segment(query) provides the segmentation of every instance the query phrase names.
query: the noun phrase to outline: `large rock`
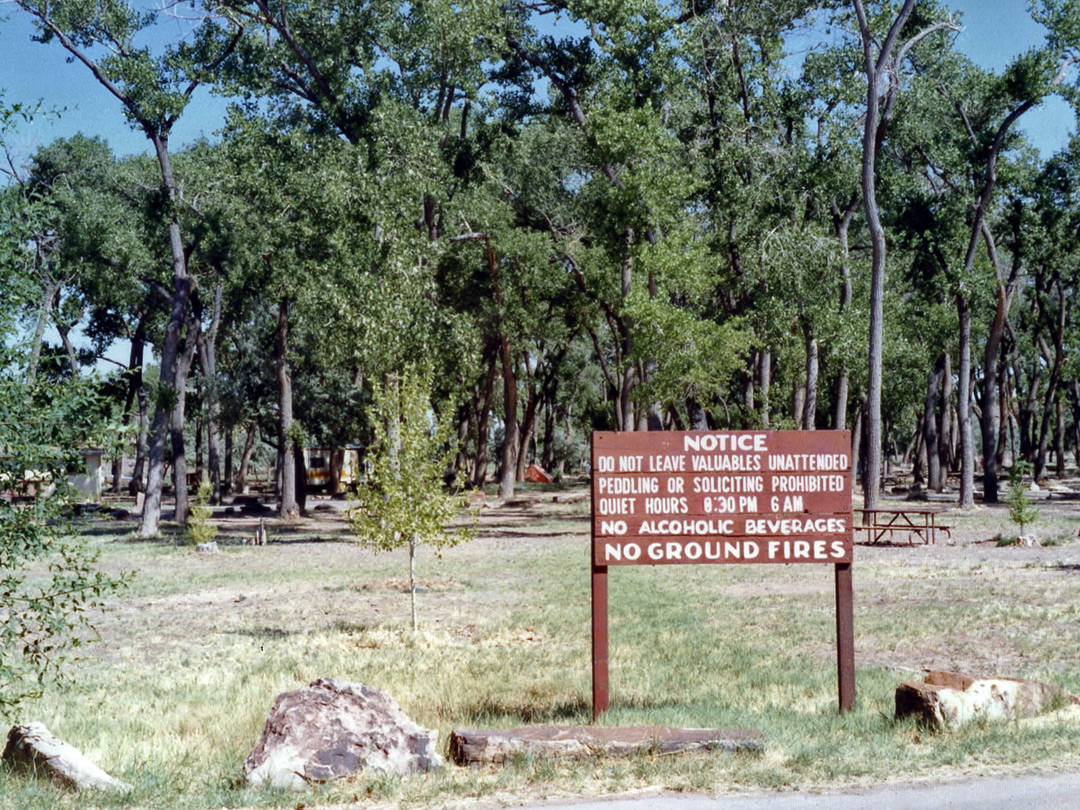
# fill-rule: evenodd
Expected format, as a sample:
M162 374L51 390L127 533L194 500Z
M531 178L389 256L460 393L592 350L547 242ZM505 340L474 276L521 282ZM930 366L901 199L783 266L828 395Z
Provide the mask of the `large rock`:
M927 673L924 683L902 683L895 693L895 714L897 718L913 716L929 727L954 730L969 723L1032 717L1057 704L1080 703L1080 699L1053 685L1030 680L1007 678L978 679L957 673L934 671Z
M488 730L453 730L450 740L450 756L457 765L503 764L510 758L520 755L549 758L578 758L594 756L621 757L645 752L670 753L703 750L726 752L760 752L765 747L761 731L737 729L687 729L652 726L621 727L569 726L532 726L528 727Z
M76 748L54 736L42 723L36 722L23 726L16 726L10 730L2 758L13 763L16 767L30 769L48 776L54 783L67 787L124 792L132 790L130 785L111 776L91 761Z
M311 782L323 782L351 775L365 769L400 775L431 770L443 766L442 758L436 753L437 731L424 729L410 720L386 691L372 687L331 679L321 679L302 689L278 695L257 745L245 761L247 783L301 789Z

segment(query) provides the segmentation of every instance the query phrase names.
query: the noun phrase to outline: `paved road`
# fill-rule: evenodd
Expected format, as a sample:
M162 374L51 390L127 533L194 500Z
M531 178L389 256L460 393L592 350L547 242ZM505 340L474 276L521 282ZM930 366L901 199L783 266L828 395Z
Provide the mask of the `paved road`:
M709 797L661 794L641 798L588 801L534 806L534 810L1080 810L1080 773L1056 776L1035 776L1000 779L984 779L941 785L910 787L883 787L833 794L773 793L750 797Z

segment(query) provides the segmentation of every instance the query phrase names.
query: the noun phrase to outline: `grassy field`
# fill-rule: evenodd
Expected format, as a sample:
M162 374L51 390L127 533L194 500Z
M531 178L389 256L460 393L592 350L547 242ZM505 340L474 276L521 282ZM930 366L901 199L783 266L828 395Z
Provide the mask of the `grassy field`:
M991 538L1011 530L1003 507L950 515L954 544L931 547L857 547L854 563L858 709L841 717L837 712L832 569L828 566L695 566L613 568L610 579L612 708L603 723L754 728L765 732L766 752L757 756L656 756L559 764L523 758L502 769L458 769L405 779L363 777L297 795L244 788L242 767L276 694L328 676L387 688L416 722L439 730L444 752L450 729L590 721L588 500L537 488L509 503L483 510L475 541L435 557L423 549L419 559L421 632L409 633L405 552L375 556L351 544L337 504L317 500L311 517L287 529L269 520L270 542L265 548L238 545L257 522L238 513L220 514L222 554L203 556L172 540L132 542L130 522L94 522L85 532L107 569L136 574L101 622L101 636L74 670L76 684L26 709L19 722L38 719L110 772L136 786L133 795L109 798L74 795L0 767L0 809L114 807L169 808L280 807L335 805L445 806L481 799L496 803L662 787L690 791L814 788L953 778L962 775L1080 768L1080 714L1071 709L1031 720L936 734L892 719L894 688L928 667L1044 679L1080 694L1080 509L1047 505L1034 531L1055 545L1037 548L1001 547Z

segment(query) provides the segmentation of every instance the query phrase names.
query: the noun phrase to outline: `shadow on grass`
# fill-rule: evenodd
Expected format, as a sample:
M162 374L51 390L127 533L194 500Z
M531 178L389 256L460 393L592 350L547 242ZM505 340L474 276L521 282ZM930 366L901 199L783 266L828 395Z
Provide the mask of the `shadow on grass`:
M268 640L276 640L288 638L299 634L299 631L286 630L282 628L270 627L258 627L254 628L246 628L223 631L228 635L233 635L237 636Z
M484 528L477 530L476 537L518 538L537 539L552 537L578 537L588 533L588 527L586 526L580 530L559 531L539 530L531 532L511 531L495 528Z
M577 697L569 697L541 703L535 696L529 698L524 696L519 700L489 696L464 707L462 713L465 718L464 723L479 726L495 723L504 723L508 720L525 725L564 723L568 721L588 722L592 708L591 704Z

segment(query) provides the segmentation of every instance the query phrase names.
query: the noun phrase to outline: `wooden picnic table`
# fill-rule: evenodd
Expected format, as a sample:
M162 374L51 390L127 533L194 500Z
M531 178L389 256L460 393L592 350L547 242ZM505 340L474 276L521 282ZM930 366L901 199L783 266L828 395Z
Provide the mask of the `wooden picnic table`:
M906 534L909 545L913 545L917 537L923 544L935 544L937 532L944 532L946 539L951 539L951 527L937 523L937 515L942 514L945 510L919 509L862 509L863 525L853 527L858 531L865 532L867 544L876 544L887 538L891 539L893 534L901 533Z

